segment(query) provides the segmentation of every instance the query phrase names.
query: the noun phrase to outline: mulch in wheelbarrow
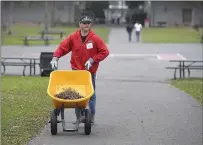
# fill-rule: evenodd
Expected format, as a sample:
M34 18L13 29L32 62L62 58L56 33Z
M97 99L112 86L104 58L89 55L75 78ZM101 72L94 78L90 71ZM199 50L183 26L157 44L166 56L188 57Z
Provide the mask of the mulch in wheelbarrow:
M63 91L55 95L55 97L62 99L65 99L72 100L84 98L84 96L80 95L79 92L78 93L75 89L71 88L66 88L64 89L63 90Z

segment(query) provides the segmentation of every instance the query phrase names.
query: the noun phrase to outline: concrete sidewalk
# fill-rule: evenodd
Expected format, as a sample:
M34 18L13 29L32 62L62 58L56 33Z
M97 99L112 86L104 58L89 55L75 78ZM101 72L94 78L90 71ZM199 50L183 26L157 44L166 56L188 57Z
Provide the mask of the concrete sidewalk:
M180 91L163 83L154 81L140 81L140 79L136 77L132 79L128 78L101 78L97 80L97 108L96 125L92 128L92 132L90 136L85 136L84 134L83 123L78 133L71 133L61 132L61 124L59 124L59 134L56 136L51 136L49 125L44 129L42 134L30 142L29 145L65 145L69 144L74 145L87 145L91 144L98 145L173 145L189 145L193 144L197 145L201 145L202 133L202 108L191 97ZM74 121L74 111L71 110L66 112L66 121Z

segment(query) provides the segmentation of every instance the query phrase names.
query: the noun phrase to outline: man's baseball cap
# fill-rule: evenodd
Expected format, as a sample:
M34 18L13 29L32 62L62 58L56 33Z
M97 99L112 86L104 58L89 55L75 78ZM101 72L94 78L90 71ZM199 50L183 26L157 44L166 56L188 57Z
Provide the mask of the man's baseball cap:
M82 16L79 20L80 24L81 23L87 22L92 23L92 21L90 17L88 16Z

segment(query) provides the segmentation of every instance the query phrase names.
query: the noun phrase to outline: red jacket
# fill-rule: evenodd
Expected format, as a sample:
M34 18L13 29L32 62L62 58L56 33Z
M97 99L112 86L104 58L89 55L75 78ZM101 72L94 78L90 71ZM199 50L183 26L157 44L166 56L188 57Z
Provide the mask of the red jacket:
M97 70L99 65L99 62L103 60L109 55L109 51L103 40L98 36L91 30L90 31L84 43L82 41L81 37L80 30L77 30L77 31L73 33L60 43L60 44L54 53L53 57L54 56L59 58L65 55L71 51L72 51L70 63L71 63L71 67L74 69L80 70L84 70L85 68L85 64L88 59L91 58L94 60L92 67L90 67L89 71L92 73L96 73Z

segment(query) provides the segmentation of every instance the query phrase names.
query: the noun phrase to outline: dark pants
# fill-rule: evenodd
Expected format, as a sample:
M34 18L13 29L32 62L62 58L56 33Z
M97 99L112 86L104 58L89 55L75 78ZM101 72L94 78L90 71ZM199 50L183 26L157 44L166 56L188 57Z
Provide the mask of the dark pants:
M128 32L129 43L130 41L131 43L132 33L133 32Z
M136 41L139 42L140 40L140 31L136 31Z

